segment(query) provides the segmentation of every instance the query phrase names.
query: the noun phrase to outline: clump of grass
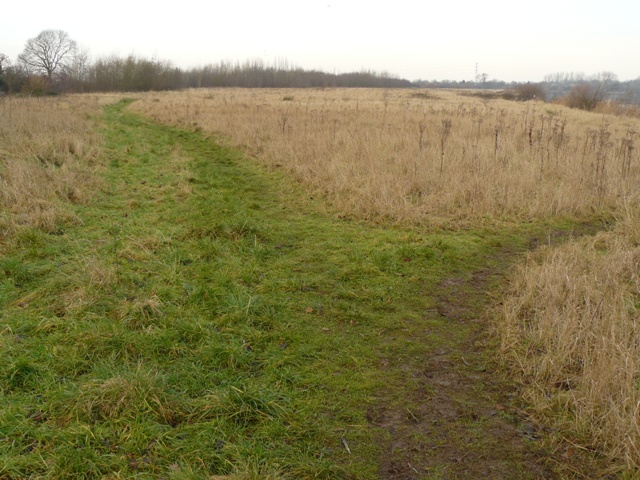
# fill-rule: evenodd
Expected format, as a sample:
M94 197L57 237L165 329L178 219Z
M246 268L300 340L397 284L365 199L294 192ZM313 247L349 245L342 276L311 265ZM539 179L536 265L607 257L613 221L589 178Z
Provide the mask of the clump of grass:
M614 471L637 472L640 468L640 453L637 448L640 438L640 421L638 415L640 400L637 383L640 372L640 307L638 265L640 261L640 238L638 234L638 207L628 207L614 230L574 241L556 248L543 248L531 254L514 276L511 290L504 301L500 326L505 352L520 371L524 392L540 417L582 448L599 452L609 460L609 468Z

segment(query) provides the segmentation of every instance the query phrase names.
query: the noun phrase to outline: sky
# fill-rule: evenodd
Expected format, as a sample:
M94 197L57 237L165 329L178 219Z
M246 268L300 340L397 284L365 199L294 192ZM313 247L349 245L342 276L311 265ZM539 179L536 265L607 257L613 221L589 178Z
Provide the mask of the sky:
M25 4L10 0L0 10L0 50L15 63L27 40L47 29L65 30L94 59L110 55L125 56L129 55L166 60L183 69L226 61L264 60L268 65L285 60L291 65L333 73L369 70L388 73L411 80L474 80L476 73L504 81L542 81L545 75L560 72L572 72L590 75L605 71L615 73L621 81L640 78L640 0L442 0L438 1L316 0L217 0L205 1L183 0L169 2L129 0L111 0L106 2L31 0Z

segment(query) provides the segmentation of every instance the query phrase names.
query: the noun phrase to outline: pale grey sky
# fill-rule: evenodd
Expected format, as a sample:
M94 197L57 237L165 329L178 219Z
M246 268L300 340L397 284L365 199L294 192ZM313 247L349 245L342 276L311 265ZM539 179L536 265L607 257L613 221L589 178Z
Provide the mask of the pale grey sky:
M282 58L300 67L340 73L365 69L389 72L408 79L473 80L477 62L479 72L504 81L541 81L545 74L559 72L582 72L588 75L603 71L613 71L622 80L640 78L640 1L636 0L442 0L438 1L312 0L244 0L208 1L183 0L161 3L157 1L113 0L106 2L32 0L25 3L9 1L0 10L0 51L15 61L26 41L46 29L63 29L95 58L112 54L123 56L131 54L168 60L180 67L198 66L225 60L261 59L270 63Z

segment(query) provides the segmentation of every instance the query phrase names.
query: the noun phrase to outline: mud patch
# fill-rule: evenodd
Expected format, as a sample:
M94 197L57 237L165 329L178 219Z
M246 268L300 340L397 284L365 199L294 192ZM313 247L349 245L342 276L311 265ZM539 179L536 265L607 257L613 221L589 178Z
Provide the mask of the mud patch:
M379 477L385 479L540 479L555 478L548 461L548 453L542 449L535 428L517 413L515 389L505 378L493 355L497 348L488 332L487 323L483 315L492 300L487 289L503 279L506 267L479 270L469 275L446 279L436 289L437 306L426 312L423 321L429 328L415 329L413 341L425 342L424 358L408 360L404 365L395 365L406 370L408 388L404 389L402 401L392 398L392 393L382 394L368 415L369 422L380 429L384 451L380 464Z

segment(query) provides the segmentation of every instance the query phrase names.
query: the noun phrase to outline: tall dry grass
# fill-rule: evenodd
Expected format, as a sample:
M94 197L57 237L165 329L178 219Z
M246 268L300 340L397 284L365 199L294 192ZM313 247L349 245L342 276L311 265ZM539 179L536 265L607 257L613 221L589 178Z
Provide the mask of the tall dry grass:
M540 416L555 425L578 446L602 453L609 459L612 472L628 471L640 473L640 207L628 205L623 211L615 230L553 248L544 248L531 254L515 273L509 294L505 298L499 325L505 353L519 366L524 392Z
M95 128L95 119L108 97L87 96L32 98L24 97L0 97L0 240L9 236L21 225L40 228L48 232L56 231L64 224L77 221L70 205L84 201L99 182L95 174L100 150L100 140Z
M212 89L147 95L132 108L161 121L194 128L220 136L225 142L241 148L267 165L287 170L316 195L323 195L341 214L371 219L384 218L397 222L442 225L462 225L481 221L524 220L553 216L574 217L612 211L621 199L637 199L639 190L640 164L636 145L640 122L636 119L576 111L558 105L487 100L460 95L451 91L339 89L319 90L270 90Z

